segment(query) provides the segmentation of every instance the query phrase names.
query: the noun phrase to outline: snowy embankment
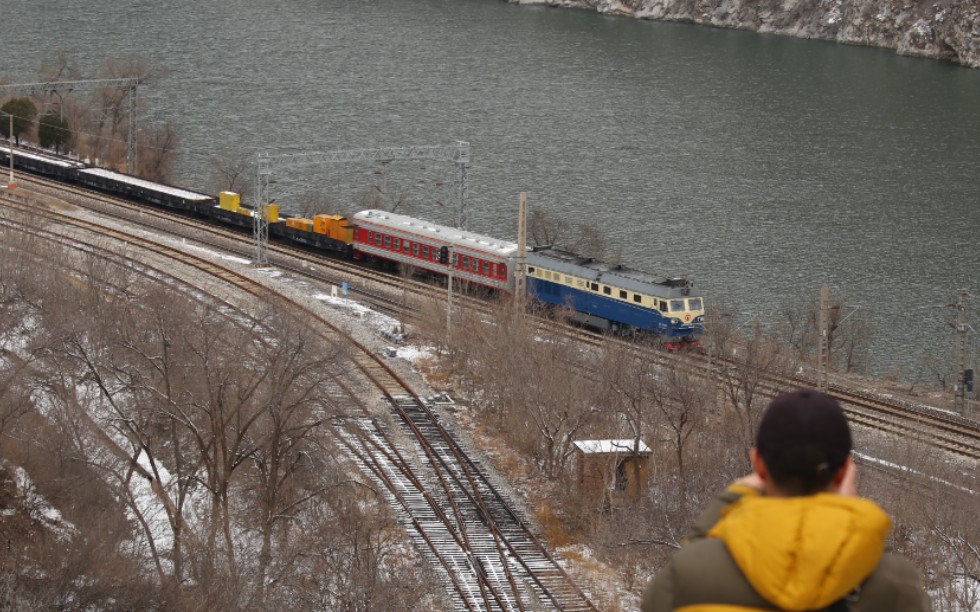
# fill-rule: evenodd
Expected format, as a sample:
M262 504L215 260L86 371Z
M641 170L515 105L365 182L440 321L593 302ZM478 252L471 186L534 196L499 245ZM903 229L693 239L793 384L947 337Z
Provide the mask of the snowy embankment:
M980 5L974 0L926 0L918 3L901 0L508 0L520 4L545 4L558 7L591 9L603 14L626 16L651 20L684 22L715 27L739 29L848 44L889 48L903 55L945 60L973 68L980 68Z

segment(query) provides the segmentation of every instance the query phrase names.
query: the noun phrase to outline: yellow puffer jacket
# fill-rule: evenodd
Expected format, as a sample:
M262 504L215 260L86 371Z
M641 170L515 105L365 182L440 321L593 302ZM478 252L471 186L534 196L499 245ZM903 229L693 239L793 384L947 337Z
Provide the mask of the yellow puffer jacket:
M709 532L709 536L723 541L735 562L754 589L766 600L785 610L816 610L829 606L852 591L875 570L884 551L884 544L891 525L890 519L877 505L865 499L828 494L819 494L814 496L786 498L746 497L730 507L720 522Z
M875 503L864 499L827 494L789 498L760 497L754 490L735 484L718 496L693 527L691 539L653 579L643 595L643 612L725 612L771 610L807 611L833 608L869 612L924 612L931 608L918 571L906 560L883 551L891 520Z

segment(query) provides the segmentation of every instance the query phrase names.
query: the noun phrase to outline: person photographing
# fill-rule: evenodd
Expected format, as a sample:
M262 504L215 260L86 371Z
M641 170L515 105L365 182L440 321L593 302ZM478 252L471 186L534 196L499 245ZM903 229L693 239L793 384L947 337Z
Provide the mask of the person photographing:
M892 523L886 513L872 501L858 497L850 431L844 412L834 398L814 390L799 390L776 397L764 412L750 456L753 473L737 481L721 492L697 520L684 545L649 584L642 597L642 612L677 610L695 612L749 610L807 610L915 612L931 609L919 572L904 558L885 552L885 542Z

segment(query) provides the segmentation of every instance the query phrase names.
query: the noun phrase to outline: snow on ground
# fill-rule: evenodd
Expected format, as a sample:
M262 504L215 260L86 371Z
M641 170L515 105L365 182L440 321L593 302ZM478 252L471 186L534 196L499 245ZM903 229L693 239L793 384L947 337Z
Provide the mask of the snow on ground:
M361 326L379 339L391 340L399 327L399 321L371 309L356 301L338 294L337 287L330 295L319 290L309 292L314 288L304 281L292 279L281 271L271 267L249 269L306 292L307 297L322 303L342 314L356 326ZM638 608L639 594L625 589L616 577L592 565L600 565L592 557L591 551L587 547L573 546L559 551L566 560L565 566L574 573L586 572L592 576L587 580L595 587L609 593L618 593L617 600L628 609ZM170 539L170 530L162 507L157 511L152 510L152 506L161 502L142 479L134 479L135 493L139 500L139 507L144 508L151 519L151 529L158 544L164 544ZM414 364L432 357L435 351L432 347L396 344L388 349L388 358L398 357ZM245 266L252 265L249 260L203 247L184 243L184 247L213 258ZM908 469L873 457L860 455L864 460L892 468ZM980 612L980 602L971 609L957 610L953 612ZM573 559L576 569L569 568L567 563ZM967 590L974 587L961 585ZM163 486L168 487L166 479Z
M13 478L17 492L17 498L22 500L22 508L27 511L30 518L43 526L60 540L69 539L76 531L74 526L63 518L60 512L52 506L39 494L26 470L19 466L15 466L3 460L4 469L13 474ZM4 510L4 515L11 515L16 513L15 509Z
M217 259L245 265L249 265L251 262L247 259L213 250L213 249L183 242L182 245L189 251L195 251L204 255Z

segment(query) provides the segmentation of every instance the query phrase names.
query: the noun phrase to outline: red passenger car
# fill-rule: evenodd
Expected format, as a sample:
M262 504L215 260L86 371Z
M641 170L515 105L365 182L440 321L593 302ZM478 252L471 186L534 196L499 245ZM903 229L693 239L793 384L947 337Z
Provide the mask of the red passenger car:
M354 236L355 255L409 265L445 276L452 267L454 277L509 293L513 292L512 270L517 250L517 244L447 226L443 226L402 215L379 210L366 210L354 214L355 231ZM447 261L441 261L441 254Z

